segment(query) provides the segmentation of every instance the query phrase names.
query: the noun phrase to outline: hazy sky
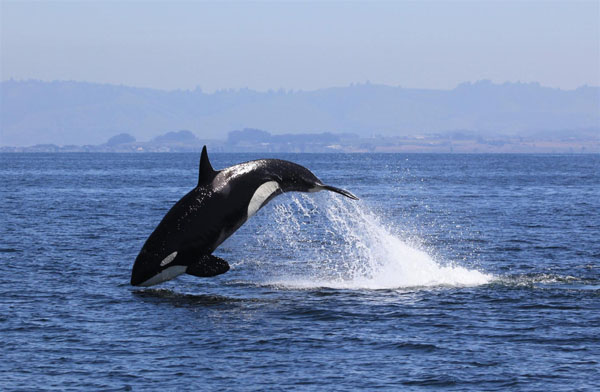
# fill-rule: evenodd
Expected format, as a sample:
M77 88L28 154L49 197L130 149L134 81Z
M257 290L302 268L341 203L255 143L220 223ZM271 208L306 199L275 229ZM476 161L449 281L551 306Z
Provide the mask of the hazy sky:
M477 80L539 82L543 85L570 89L583 85L600 85L600 1L522 1L514 2L498 1L342 2L178 2L108 1L30 2L1 0L1 78L86 81L170 89L192 89L198 86L207 91L225 88L250 88L260 90L284 88L306 90L366 82L424 88L453 88L460 82Z

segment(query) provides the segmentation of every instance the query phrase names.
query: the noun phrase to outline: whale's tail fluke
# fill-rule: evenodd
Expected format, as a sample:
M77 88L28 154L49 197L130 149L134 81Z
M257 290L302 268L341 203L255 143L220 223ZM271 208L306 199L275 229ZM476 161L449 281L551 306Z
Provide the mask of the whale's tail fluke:
M359 200L359 198L355 196L355 195L348 191L343 189L327 185L321 185L320 188L326 190L327 190L338 193L347 197L354 200Z

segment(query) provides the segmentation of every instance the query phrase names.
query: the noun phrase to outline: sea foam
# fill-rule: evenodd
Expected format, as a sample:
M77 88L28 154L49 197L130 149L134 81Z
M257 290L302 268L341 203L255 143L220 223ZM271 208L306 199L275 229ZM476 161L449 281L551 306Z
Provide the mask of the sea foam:
M278 268L266 268L273 273L263 277L266 281L261 283L292 288L307 288L324 287L350 289L388 289L443 286L474 286L488 283L493 279L492 275L435 258L423 247L415 237L397 230L386 224L362 202L353 202L335 195L324 195L318 198L302 195L294 195L289 199L275 205L272 223L259 234L259 241L263 247L272 249L280 255Z

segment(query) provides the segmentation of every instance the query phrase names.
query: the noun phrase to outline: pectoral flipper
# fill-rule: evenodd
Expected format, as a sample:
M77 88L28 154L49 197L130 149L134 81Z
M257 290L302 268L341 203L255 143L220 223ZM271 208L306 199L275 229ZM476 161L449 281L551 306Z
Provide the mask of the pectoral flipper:
M216 256L212 255L201 255L198 261L188 265L186 272L188 274L199 277L210 277L222 274L228 271L230 268L229 264L224 260Z

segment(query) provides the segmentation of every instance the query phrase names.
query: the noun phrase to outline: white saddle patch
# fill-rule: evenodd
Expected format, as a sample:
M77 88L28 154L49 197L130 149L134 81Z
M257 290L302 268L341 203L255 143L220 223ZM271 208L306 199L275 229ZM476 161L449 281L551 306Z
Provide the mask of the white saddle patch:
M174 260L177 255L178 252L176 251L170 254L161 261L160 266L162 267L168 264Z
M254 193L252 197L248 206L247 217L249 218L255 214L266 200L275 192L280 188L278 183L275 181L269 181L259 186Z

